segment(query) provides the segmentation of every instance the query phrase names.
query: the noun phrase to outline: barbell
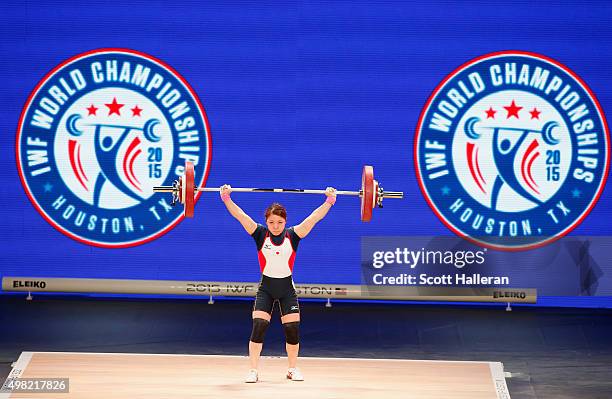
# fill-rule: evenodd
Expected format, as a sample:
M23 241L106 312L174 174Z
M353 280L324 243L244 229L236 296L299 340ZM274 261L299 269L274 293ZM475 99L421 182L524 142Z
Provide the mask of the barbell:
M365 165L362 171L362 182L360 191L336 191L336 195L358 196L361 200L361 220L368 223L371 219L374 207L382 207L382 202L384 198L390 198L403 199L404 192L398 192L384 191L378 182L374 177L373 166ZM172 205L179 203L183 205L184 209L184 217L194 217L195 196L196 192L220 192L222 188L208 187L195 187L195 178L194 163L187 161L185 164L184 174L174 181L171 186L155 186L152 191L160 193L172 193ZM325 190L292 189L284 188L236 188L232 187L231 192L263 192L284 193L307 194L325 194Z

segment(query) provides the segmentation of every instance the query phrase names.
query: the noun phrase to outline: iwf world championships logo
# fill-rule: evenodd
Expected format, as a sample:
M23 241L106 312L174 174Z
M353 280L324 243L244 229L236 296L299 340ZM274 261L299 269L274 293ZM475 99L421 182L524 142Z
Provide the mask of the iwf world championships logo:
M609 134L605 118L597 100L586 84L564 65L538 54L510 51L490 54L471 61L457 69L438 86L422 111L415 138L415 165L421 190L434 212L455 233L483 245L501 249L526 249L543 245L566 234L580 223L595 205L604 187L609 167Z
M80 242L101 247L125 247L145 243L167 232L182 219L182 207L171 207L164 197L153 194L152 187L159 185L168 185L183 173L184 162L190 159L196 166L196 184L204 184L209 170L211 145L209 129L204 111L196 95L184 79L167 64L143 53L122 49L101 49L78 55L62 63L45 76L30 95L20 118L16 143L18 169L25 190L35 207L48 222L61 232Z

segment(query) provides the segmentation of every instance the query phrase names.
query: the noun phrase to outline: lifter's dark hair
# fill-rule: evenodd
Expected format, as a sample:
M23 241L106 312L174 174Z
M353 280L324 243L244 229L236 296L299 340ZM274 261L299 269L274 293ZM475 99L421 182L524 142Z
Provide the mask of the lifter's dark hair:
M281 217L286 220L287 219L287 215L286 208L282 205L279 203L273 203L266 209L265 214L265 219L267 220L271 214Z

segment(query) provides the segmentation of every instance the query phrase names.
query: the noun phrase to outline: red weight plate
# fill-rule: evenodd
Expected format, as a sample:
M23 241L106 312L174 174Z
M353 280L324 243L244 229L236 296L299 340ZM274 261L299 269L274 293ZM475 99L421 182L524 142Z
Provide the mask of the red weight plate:
M364 222L369 222L372 217L373 208L374 204L374 197L375 193L373 167L368 165L364 165L362 173L362 187L361 189L362 193L361 200L361 220Z
M184 212L184 216L187 217L192 218L194 215L195 192L194 188L195 176L194 166L192 162L187 161L185 164L185 172L184 176L182 180L183 186L183 190Z

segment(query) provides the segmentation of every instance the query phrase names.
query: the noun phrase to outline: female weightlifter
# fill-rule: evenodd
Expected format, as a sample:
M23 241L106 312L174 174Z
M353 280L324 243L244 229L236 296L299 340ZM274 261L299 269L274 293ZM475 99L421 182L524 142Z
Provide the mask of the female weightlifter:
M256 223L230 198L231 186L223 185L220 192L221 198L232 216L238 220L244 228L254 239L257 245L259 263L262 274L252 314L253 324L249 345L250 369L244 382L253 383L258 382L258 364L266 331L269 325L274 304L278 301L281 314L281 320L286 338L286 348L288 359L287 379L295 381L303 381L303 376L296 366L299 348L299 331L300 313L297 296L292 278L292 270L299 241L308 235L314 226L325 217L336 199L336 190L330 186L326 190L326 201L298 225L286 229L286 209L276 202L265 210L266 227Z

